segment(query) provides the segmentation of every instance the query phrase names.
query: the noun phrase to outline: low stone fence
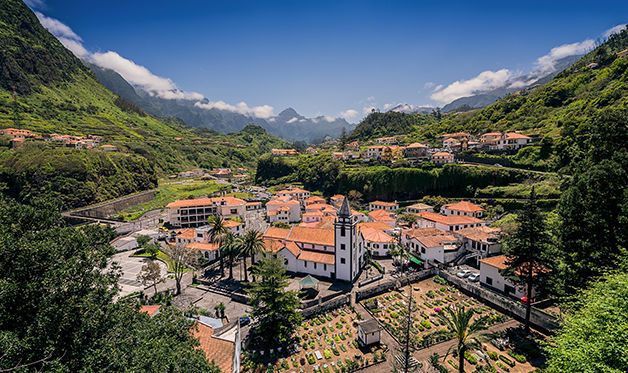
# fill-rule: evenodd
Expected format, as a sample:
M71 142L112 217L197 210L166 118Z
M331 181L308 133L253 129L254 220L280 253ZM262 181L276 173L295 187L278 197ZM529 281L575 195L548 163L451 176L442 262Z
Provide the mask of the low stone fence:
M434 269L429 269L409 274L397 279L393 278L371 287L356 291L356 301L359 301L379 295L394 289L400 288L409 284L417 282L436 274Z
M302 309L301 312L304 318L307 318L319 313L334 309L351 303L351 294L344 294L346 295L337 296L325 302L322 301L318 304Z
M440 271L439 275L453 284L459 289L465 293L478 299L485 303L489 304L503 313L521 321L525 321L526 308L520 303L479 285L460 278L446 271ZM530 322L534 327L545 333L550 333L559 326L558 320L553 316L533 306L531 311Z

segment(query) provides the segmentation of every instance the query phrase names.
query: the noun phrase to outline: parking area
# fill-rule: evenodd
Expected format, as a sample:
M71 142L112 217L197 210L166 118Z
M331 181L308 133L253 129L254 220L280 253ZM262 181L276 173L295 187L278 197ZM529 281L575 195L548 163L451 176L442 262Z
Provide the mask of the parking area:
M123 297L134 292L141 291L145 288L137 279L138 274L141 272L141 267L151 260L147 258L132 257L133 251L127 251L125 252L117 253L112 257L112 261L118 263L121 268L122 274L119 281L119 285L121 289L120 296ZM166 276L167 272L167 266L160 261L156 261L159 265L161 270L162 276Z

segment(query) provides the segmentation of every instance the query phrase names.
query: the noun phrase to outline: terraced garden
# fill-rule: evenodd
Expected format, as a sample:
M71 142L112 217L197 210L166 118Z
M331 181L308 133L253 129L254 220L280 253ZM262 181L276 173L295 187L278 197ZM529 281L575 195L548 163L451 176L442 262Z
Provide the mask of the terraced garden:
M354 310L346 306L304 321L298 330L295 344L288 352L284 351L262 351L247 352L244 360L243 367L243 372L286 372L331 373L351 372L367 366L382 362L386 359L385 354L387 347L382 345L372 348L362 348L358 345L357 336L357 323L360 317Z
M474 299L465 295L453 286L448 284L445 280L437 276L411 285L413 301L412 324L410 333L414 346L418 348L425 348L453 338L436 314L445 307L454 306L471 308L476 312L475 318L485 316L489 319L488 326L506 321L506 316L481 303ZM411 288L407 286L398 291L386 293L362 302L368 311L399 341L404 340L405 332L404 328L408 307L408 295Z

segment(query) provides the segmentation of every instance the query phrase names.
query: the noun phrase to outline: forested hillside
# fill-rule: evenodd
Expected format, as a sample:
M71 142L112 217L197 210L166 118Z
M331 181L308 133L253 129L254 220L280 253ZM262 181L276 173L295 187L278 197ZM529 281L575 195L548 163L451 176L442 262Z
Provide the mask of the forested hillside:
M241 132L229 135L219 135L210 131L191 130L176 120L164 120L153 117L115 95L95 80L90 70L41 26L35 14L19 0L7 0L0 3L0 128L13 127L32 130L40 134L51 133L75 135L98 135L103 137L105 142L116 146L121 154L105 155L96 150L56 149L41 142L35 142L18 151L9 150L7 139L0 141L0 174L7 185L1 188L20 200L30 201L37 195L50 191L56 196L68 196L62 200L67 207L98 201L154 186L158 173L165 174L195 167L254 166L257 157L275 147L285 146L284 142L268 134L261 128L254 126L245 127ZM77 194L69 197L70 191Z

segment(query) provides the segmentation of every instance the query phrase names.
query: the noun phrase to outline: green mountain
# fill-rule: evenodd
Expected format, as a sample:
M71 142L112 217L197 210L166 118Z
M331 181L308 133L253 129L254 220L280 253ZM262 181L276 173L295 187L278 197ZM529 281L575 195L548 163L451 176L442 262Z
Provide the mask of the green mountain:
M484 108L468 112L444 114L438 120L427 120L424 115L401 115L390 113L373 113L366 118L356 127L351 136L356 139L366 139L378 136L397 135L407 135L410 140L428 141L437 139L439 134L462 131L478 134L492 130L510 131L514 130L551 139L557 138L567 125L577 126L590 120L603 111L628 107L628 56L620 53L628 48L628 31L625 30L612 36L605 42L544 84L514 92Z
M118 148L119 152L103 154L97 150L76 150L58 149L46 143L35 141L19 150L9 150L8 139L0 139L0 179L6 183L4 189L16 198L28 201L50 192L57 196L67 196L76 179L91 183L91 187L83 191L85 196L78 201L61 198L65 206L75 206L108 198L153 186L158 175L196 167L254 166L257 158L272 148L286 146L285 142L269 135L259 127L246 127L236 134L220 135L211 131L191 129L174 119L159 119L145 113L134 105L114 94L96 81L92 72L53 36L41 26L34 13L19 0L3 0L0 4L0 128L15 127L32 130L39 133L53 133L77 135L98 135ZM105 186L118 184L119 188L104 191ZM48 175L56 175L56 181L45 180ZM27 168L23 159L31 159ZM54 161L60 157L68 162ZM108 183L103 180L112 174Z

